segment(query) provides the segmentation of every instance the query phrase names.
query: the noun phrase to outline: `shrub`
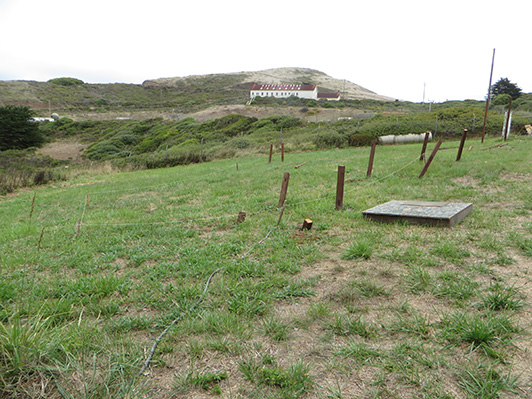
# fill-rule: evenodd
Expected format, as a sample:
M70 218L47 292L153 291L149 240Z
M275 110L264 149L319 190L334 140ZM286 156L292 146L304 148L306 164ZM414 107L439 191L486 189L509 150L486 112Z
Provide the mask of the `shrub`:
M348 143L348 137L336 131L332 130L326 130L328 131L321 132L317 138L316 136L315 142L316 146L320 148L333 147L345 147Z
M82 80L74 78L64 77L60 77L62 78L56 78L48 80L48 83L52 83L58 85L64 86L68 86L83 85L84 83Z
M355 133L349 137L349 145L357 147L362 146L367 146L372 144L372 142L376 137L375 135L368 133Z
M496 96L495 96L492 101L492 105L496 106L497 105L508 105L510 101L511 97L509 94L500 94Z

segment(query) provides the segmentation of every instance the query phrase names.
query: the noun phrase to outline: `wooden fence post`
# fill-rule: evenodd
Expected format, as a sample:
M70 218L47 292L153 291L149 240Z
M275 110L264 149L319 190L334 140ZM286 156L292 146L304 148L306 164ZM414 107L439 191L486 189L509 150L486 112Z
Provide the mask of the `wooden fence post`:
M436 154L442 143L442 141L438 141L436 145L428 159L423 168L419 176L419 178L422 178L424 176Z
M279 208L283 207L286 199L288 185L289 183L290 174L289 172L285 172L283 178L281 190L278 207Z
M368 166L367 173L367 177L371 177L374 160L375 152L377 141L375 138L372 142L369 161Z
M463 132L457 155L456 161L458 161L460 160L462 155L463 149L465 143L468 130L464 128Z
M284 161L284 144L282 141L281 146L281 159L283 163Z
M420 160L424 160L426 158L425 155L426 150L429 138L430 132L426 132L425 135L424 140L420 157Z
M86 191L86 197L87 203L87 207L90 208L90 200L89 193L90 192Z
M345 180L345 166L339 164L338 168L337 181L336 202L336 210L338 210L342 209L343 205L344 186Z
M273 144L270 144L269 160L269 163L271 163L273 151Z

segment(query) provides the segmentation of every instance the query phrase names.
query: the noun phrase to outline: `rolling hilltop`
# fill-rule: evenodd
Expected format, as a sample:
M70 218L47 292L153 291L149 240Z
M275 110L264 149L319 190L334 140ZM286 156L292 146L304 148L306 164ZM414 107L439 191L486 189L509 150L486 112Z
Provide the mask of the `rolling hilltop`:
M96 112L100 114L119 111L153 111L171 109L174 114L187 114L200 111L214 106L243 105L249 100L249 89L253 83L312 83L317 85L320 91L335 91L340 90L344 98L389 101L393 99L375 93L351 82L333 78L316 70L300 68L281 68L254 72L203 75L146 80L142 85L118 83L110 84L87 84L75 79L53 79L47 82L25 81L0 81L0 106L10 104L25 105L37 110L57 112Z
M277 68L254 72L245 72L225 74L201 75L185 77L163 78L145 81L143 85L149 87L179 87L193 85L200 85L205 82L226 81L228 85L224 88L228 90L239 88L248 91L253 83L266 83L270 84L293 83L303 83L316 84L320 91L340 91L344 99L370 99L382 101L390 101L394 99L380 95L351 82L341 79L335 79L324 73L316 70L304 68Z

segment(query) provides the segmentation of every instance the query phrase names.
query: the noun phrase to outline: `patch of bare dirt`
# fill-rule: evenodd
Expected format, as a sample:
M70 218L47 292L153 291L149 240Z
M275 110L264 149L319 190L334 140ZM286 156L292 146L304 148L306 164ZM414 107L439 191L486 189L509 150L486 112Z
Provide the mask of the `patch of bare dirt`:
M57 142L48 143L44 147L40 149L39 153L49 156L52 158L60 160L77 160L81 159L81 155L84 150L87 146L86 145L74 142L68 142L57 141Z

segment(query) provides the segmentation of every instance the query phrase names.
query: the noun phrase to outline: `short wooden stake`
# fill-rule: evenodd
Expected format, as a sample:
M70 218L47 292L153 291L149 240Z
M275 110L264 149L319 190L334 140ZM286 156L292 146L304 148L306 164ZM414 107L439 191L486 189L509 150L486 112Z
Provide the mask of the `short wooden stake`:
M269 160L269 162L270 164L272 160L273 150L273 144L270 144Z
M238 171L239 170L238 166L238 162L236 162L236 170Z
M238 224L239 224L245 221L246 217L246 212L240 211L242 212L239 212L236 222Z
M279 201L278 208L280 208L284 206L286 200L287 190L289 182L290 174L287 172L285 172L283 178L280 196Z
M337 181L336 202L336 210L338 210L342 209L343 205L344 188L345 178L345 166L341 165L338 166Z
M89 193L87 190L86 193L87 207L91 208L90 207L90 200Z
M79 235L80 234L81 226L81 218L79 218L77 222L76 235Z
M430 134L430 132L426 132L425 135L423 144L420 157L420 160L425 160L426 158L425 154L429 138Z
M30 213L29 217L30 219L31 220L34 209L35 202L36 198L36 194L35 192L32 200L32 201Z
M283 163L284 161L284 143L281 143L281 159Z
M460 160L462 155L463 149L465 143L468 130L464 128L463 132L457 155L456 161L458 161Z
M41 232L40 237L38 244L38 248L36 249L40 250L41 246L41 244L43 237L45 229L45 227L43 227Z
M311 219L305 219L303 222L303 224L301 230L311 230L312 226L313 223Z
M436 154L442 143L442 141L438 141L436 145L428 159L423 168L419 176L417 177L421 178L424 176L428 169L428 168L430 165Z
M367 177L371 177L374 160L375 152L377 141L375 138L372 142L369 161L368 166L367 173Z

